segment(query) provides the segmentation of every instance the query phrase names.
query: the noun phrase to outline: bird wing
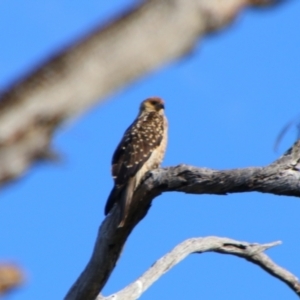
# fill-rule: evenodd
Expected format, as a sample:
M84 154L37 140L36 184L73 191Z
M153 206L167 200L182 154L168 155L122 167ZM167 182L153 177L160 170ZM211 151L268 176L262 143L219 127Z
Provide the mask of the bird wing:
M155 113L150 112L149 114L141 116L134 121L125 132L124 136L115 151L112 160L112 174L115 181L115 185L110 194L106 203L105 210L105 215L107 215L117 201L121 206L121 224L126 218L133 193L137 183L135 176L137 173L147 161L153 152L162 143L164 126L163 117Z
M126 131L113 156L112 163L112 174L115 180L115 184L121 186L126 183L129 178L134 176L140 170L143 165L149 158L151 154L161 143L163 136L163 118L154 113L150 113L145 116L138 118Z

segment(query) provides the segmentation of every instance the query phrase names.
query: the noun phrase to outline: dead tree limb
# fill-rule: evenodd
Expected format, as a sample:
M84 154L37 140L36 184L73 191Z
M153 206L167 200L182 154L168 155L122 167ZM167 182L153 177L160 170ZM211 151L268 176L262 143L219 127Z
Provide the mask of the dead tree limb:
M173 267L188 256L193 253L201 254L205 252L214 252L233 255L246 259L246 260L254 263L273 276L279 279L285 283L300 297L300 283L297 277L292 274L288 271L276 264L263 252L270 248L281 244L281 241L264 244L251 243L238 241L227 238L216 237L210 236L212 237L196 238L192 238L185 241L178 245L171 251L165 255L152 265L151 268L147 271L135 281L120 291L107 297L99 296L96 300L108 300L112 299L133 300L137 299L156 281Z
M174 191L196 194L208 194L225 195L229 193L258 191L259 192L300 197L300 139L283 156L268 166L264 167L237 169L221 171L204 168L200 168L184 165L179 166L153 170L145 176L144 180L134 194L132 202L132 206L125 226L117 229L119 217L119 207L115 206L99 228L98 235L92 256L85 269L74 284L66 296L66 300L81 300L95 299L104 286L110 275L120 255L122 249L129 235L138 222L144 218L150 207L152 200L163 192Z
M202 37L227 25L244 8L248 6L259 6L265 4L274 4L280 2L269 0L148 0L130 10L104 27L97 28L88 36L74 44L39 67L26 77L17 82L1 94L0 99L0 185L19 177L29 166L33 162L41 158L48 158L51 139L54 130L65 120L83 112L119 88L161 65L186 55Z

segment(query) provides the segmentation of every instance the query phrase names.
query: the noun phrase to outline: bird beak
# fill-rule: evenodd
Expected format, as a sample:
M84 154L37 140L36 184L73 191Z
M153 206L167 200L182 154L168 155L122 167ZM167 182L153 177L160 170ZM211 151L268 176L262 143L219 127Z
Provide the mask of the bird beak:
M161 104L158 104L158 108L161 109L165 109L165 107L163 103L159 103Z

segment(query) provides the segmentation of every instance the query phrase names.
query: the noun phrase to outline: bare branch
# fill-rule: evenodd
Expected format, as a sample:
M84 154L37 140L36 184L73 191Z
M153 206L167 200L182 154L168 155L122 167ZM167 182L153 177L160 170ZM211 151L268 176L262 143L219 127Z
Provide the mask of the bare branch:
M242 8L251 5L274 4L279 1L263 0L148 0L124 14L103 28L97 28L94 32L46 62L39 68L1 94L0 113L0 185L21 175L33 161L42 158L48 158L51 137L53 132L61 122L86 110L115 90L163 64L171 61L189 53L199 39L209 32L223 27L235 17Z
M85 269L71 289L65 299L70 300L77 299L95 299L105 284L118 259L126 240L133 229L138 223L147 213L153 199L164 192L171 191L178 191L196 194L218 194L225 195L228 193L256 191L281 195L289 195L300 197L300 174L299 170L300 154L300 139L283 156L268 166L257 168L249 168L220 171L183 165L161 169L157 169L147 174L143 182L134 194L131 209L125 226L117 229L119 217L119 207L115 206L112 211L103 222L99 229L95 247L91 258Z
M263 252L268 249L277 245L281 244L281 242L274 242L266 244L251 244L247 242L236 241L228 238L215 237L198 238L192 238L185 241L178 245L171 251L157 261L154 265L135 281L120 291L107 297L99 296L97 300L121 299L126 300L137 299L157 280L164 274L190 254L194 253L215 252L225 254L229 254L244 258L249 261L253 262L272 275L276 277L288 285L296 294L300 296L300 283L296 277L288 271L277 265L265 254Z

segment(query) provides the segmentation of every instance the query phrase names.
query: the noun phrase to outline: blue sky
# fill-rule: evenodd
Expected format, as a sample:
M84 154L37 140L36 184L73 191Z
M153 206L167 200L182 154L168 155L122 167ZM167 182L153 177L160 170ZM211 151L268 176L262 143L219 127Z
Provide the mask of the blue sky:
M0 260L17 262L26 272L26 283L20 288L5 298L9 300L61 299L87 263L91 253L99 224L103 219L103 208L113 183L110 174L111 156L124 131L136 115L140 101L151 95L159 95L165 99L170 128L168 149L163 165L168 166L184 163L197 166L221 169L266 165L274 160L293 143L297 131L291 130L284 139L276 154L272 149L280 129L300 112L300 42L299 25L300 1L292 1L271 10L248 10L241 15L226 29L202 40L191 54L144 77L110 96L108 101L65 125L56 133L52 146L63 156L63 162L56 164L35 164L24 177L1 191L0 212ZM299 251L300 212L300 199L254 193L236 194L227 196L193 195L166 193L155 200L149 214L136 228L128 240L122 255L103 293L107 295L117 291L136 279L160 257L187 238L213 235L260 243L282 240L283 244L267 252L273 260L300 277ZM2 0L0 12L0 90L57 51L83 35L100 22L104 22L130 5L134 1L70 1L33 1ZM253 265L235 257L208 253L189 257L156 282L143 296L142 300L163 299L294 299L298 298L285 285Z

